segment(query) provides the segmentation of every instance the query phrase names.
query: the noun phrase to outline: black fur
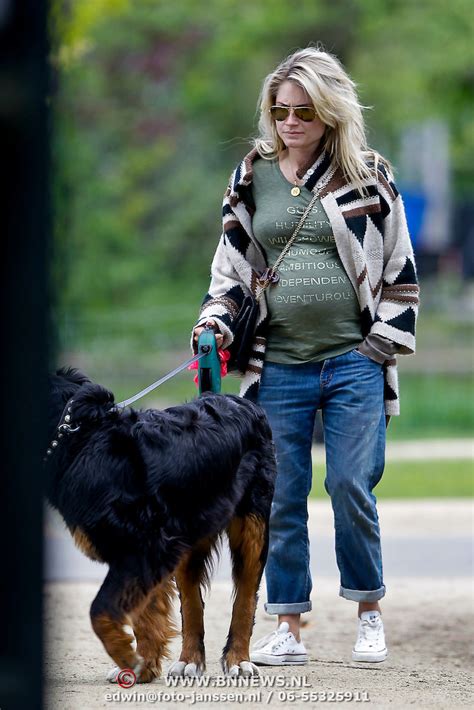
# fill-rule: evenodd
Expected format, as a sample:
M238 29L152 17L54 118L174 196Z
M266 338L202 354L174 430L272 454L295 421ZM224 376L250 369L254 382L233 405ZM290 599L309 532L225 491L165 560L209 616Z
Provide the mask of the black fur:
M65 434L46 461L49 501L60 512L71 532L80 529L97 553L97 557L110 566L109 581L121 575L134 578L144 592L172 573L183 554L205 538L218 537L235 517L255 516L265 522L266 535L276 472L271 432L263 411L250 401L231 395L205 394L190 403L162 410L113 410L114 398L112 393L91 381L77 370L64 369L51 376L49 424L50 439L55 438L57 425L67 402L72 397L71 426L81 426L78 432ZM110 594L98 606L109 605L107 611L118 616L135 602Z

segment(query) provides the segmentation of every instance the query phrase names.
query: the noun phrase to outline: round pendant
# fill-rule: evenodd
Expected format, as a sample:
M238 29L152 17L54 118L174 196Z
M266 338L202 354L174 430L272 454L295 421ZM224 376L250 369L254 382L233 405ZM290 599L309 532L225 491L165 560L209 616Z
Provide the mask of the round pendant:
M295 185L291 190L291 195L295 197L299 196L300 192L300 188L299 187Z

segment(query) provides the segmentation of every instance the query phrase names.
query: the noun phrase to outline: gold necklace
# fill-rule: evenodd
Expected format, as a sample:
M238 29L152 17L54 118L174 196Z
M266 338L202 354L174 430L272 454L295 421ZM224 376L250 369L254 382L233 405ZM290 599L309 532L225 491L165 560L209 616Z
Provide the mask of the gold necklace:
M291 165L291 164L288 163L288 168L290 168L295 177L292 178L294 184L292 188L290 189L290 193L293 197L297 197L300 195L301 191L300 186L298 186L297 179L297 171L294 171ZM281 171L281 167L280 165L280 169Z
M293 171L293 168L292 171L294 173L295 177L293 178L294 186L291 188L290 193L293 197L296 197L300 195L301 191L301 190L297 183L297 171ZM289 167L293 167L290 164Z

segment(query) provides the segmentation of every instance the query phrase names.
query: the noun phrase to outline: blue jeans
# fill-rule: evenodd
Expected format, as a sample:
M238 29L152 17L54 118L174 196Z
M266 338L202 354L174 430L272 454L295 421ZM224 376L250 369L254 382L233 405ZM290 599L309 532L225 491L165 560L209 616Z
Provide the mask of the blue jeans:
M322 409L326 455L326 473L325 488L330 496L334 513L336 557L341 579L340 595L349 600L375 602L384 596L380 534L375 497L371 491L381 478L384 469L385 441L384 382L382 366L356 350L320 362L291 365L265 362L257 401L267 413L274 437L278 471L270 521L269 553L265 570L268 602L264 607L269 614L296 614L311 610L310 594L312 587L309 560L309 552L307 498L311 489L312 475L311 448L316 410Z

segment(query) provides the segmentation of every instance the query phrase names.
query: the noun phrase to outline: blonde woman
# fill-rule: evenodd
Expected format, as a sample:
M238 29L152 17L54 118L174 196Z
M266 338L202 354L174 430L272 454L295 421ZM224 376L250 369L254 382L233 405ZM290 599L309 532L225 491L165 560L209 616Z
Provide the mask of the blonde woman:
M336 557L341 579L340 596L358 603L358 631L351 658L356 661L377 662L385 660L387 653L379 601L385 595L378 516L373 491L384 470L385 430L390 416L399 414L396 355L414 353L418 290L415 265L402 200L395 186L388 163L367 146L361 108L353 82L335 56L310 46L287 57L264 81L260 99L259 134L252 149L232 174L223 204L223 231L212 265L212 280L193 334L196 338L206 322L213 326L224 349L233 342L232 322L245 295L261 293L262 274L277 261L312 198L316 198L295 240L274 273L272 282L259 299L259 314L252 355L242 382L241 394L259 402L268 415L276 446L278 472L270 524L269 554L265 570L267 589L266 611L279 617L276 630L254 645L249 657L254 663L274 665L303 664L309 659L300 634L300 615L311 610L307 500L312 478L311 445L316 410L322 410L326 455L326 487L334 512Z

